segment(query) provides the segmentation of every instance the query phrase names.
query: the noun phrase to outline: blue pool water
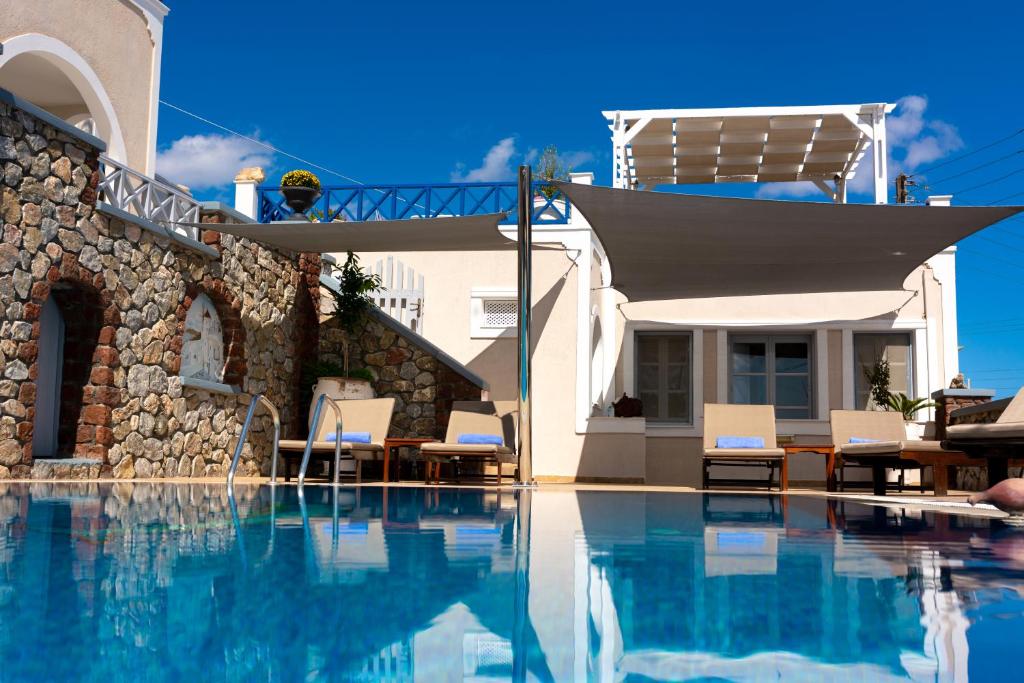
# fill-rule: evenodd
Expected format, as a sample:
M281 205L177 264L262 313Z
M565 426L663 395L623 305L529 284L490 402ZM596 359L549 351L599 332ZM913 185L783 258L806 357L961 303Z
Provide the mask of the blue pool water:
M893 681L1021 680L1018 652L1024 631L1024 531L995 520L790 496L540 490L516 494L470 489L305 487L237 487L233 507L222 485L40 484L0 487L0 680L166 681L247 680L540 681L808 680Z

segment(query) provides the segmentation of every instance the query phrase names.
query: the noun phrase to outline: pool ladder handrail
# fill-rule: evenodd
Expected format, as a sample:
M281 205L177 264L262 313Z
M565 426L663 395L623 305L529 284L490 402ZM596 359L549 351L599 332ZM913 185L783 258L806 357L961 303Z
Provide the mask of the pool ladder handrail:
M343 423L341 409L337 402L326 394L320 394L315 405L313 416L310 423L311 425L298 475L297 483L299 487L303 486L311 454L313 444L319 431L320 418L325 402L332 410L335 417L336 428L334 468L334 475L333 482L336 486L339 482L339 469L342 446Z
M227 484L229 488L233 486L234 478L241 456L257 407L261 405L265 407L272 416L274 427L273 454L272 463L271 483L276 483L276 476L279 447L281 424L279 412L272 402L262 394L256 394L252 398L236 447L227 475Z

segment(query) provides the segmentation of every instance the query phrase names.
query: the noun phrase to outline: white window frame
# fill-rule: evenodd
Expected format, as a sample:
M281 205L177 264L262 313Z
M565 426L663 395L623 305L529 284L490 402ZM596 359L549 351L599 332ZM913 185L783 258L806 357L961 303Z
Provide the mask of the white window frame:
M470 338L477 339L513 338L518 336L517 325L501 326L489 325L486 321L485 311L487 302L492 301L507 301L518 302L518 297L516 288L472 288L470 296Z
M854 403L858 410L862 409L857 404L856 388L858 381L862 381L863 377L857 377L860 369L857 365L858 360L856 354L856 341L858 336L906 336L909 344L909 349L907 361L907 380L908 394L910 398L917 398L919 394L919 388L917 384L916 350L916 336L912 330L900 329L891 329L887 330L853 330L851 339L852 351L850 361L853 365L852 370L853 391Z
M775 405L775 384L776 372L774 366L776 343L791 341L801 343L806 340L808 347L808 416L803 418L782 417L778 421L787 421L808 422L818 420L818 392L817 381L818 373L824 370L817 367L817 335L812 331L776 331L766 332L739 330L729 330L727 337L726 353L724 359L718 359L726 364L728 403L735 403L733 392L733 380L734 376L732 350L734 341L752 340L763 340L766 346L766 364L765 373L768 405ZM800 375L804 373L782 373Z
M687 392L690 402L690 413L687 419L660 418L651 416L645 416L648 423L654 425L661 425L690 427L694 425L695 416L698 411L694 401L694 357L694 340L695 334L689 330L637 330L632 332L633 338L633 360L634 374L632 392L632 396L639 398L640 394L639 387L639 347L638 340L643 337L686 337L689 341Z
M704 328L695 325L644 321L639 322L626 320L623 331L621 356L623 360L622 377L622 391L635 395L636 380L635 345L636 332L668 333L679 332L688 332L692 334L691 349L691 387L693 411L693 424L658 422L645 422L646 437L661 438L698 437L703 435L704 375Z

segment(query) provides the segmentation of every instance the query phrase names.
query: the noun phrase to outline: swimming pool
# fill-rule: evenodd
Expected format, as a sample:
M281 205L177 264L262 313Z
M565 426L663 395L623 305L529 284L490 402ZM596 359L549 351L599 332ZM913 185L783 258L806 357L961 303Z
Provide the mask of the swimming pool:
M34 484L0 487L0 680L168 681L173 680L616 681L697 680L1005 680L1012 677L1024 625L1024 532L994 520L795 496L542 490L517 494L478 489L362 488L237 486L234 507L220 485Z

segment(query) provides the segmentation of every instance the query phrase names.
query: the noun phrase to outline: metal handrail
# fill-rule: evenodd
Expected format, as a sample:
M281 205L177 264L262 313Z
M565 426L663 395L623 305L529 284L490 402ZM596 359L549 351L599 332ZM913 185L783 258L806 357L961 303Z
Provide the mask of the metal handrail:
M313 444L319 430L320 417L325 403L330 406L335 415L336 427L334 472L334 484L339 484L339 470L342 441L342 412L336 401L325 394L321 394L316 403L312 420L310 432L306 444L301 464L297 482L299 486L303 486Z
M252 399L227 475L227 486L232 487L236 471L249 430L256 410L259 405L263 405L272 416L274 427L273 455L272 464L271 483L276 483L276 476L281 425L279 412L273 404L262 394L256 394Z

